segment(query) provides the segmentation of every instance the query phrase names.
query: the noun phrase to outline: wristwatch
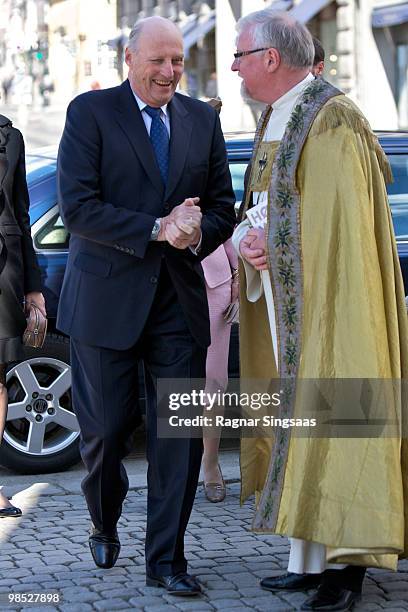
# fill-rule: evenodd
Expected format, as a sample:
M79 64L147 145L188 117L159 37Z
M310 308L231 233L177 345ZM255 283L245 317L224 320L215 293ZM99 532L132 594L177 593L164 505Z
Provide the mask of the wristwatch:
M154 223L153 228L151 234L150 240L153 241L157 241L160 230L161 224L161 219L159 218L157 218Z

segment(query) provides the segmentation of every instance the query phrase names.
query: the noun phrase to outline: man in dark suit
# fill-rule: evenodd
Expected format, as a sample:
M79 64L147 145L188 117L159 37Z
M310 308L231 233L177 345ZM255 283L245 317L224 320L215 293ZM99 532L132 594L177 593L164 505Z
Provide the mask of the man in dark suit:
M188 574L183 541L197 486L202 450L201 439L166 439L156 437L156 385L159 378L205 378L206 349L210 342L208 311L201 261L231 235L235 221L233 195L224 142L217 113L208 105L174 92L183 71L183 42L179 29L169 20L153 17L141 21L132 29L126 54L130 78L119 87L82 94L70 103L59 152L58 178L61 213L71 237L69 257L61 297L57 326L71 337L71 350L74 406L81 428L81 455L89 472L82 484L93 523L89 546L98 567L113 567L120 549L116 526L129 483L122 462L129 449L132 432L136 421L137 360L144 359L147 391L148 455L148 500L146 545L147 585L165 587L172 594L198 594L201 590L196 580Z

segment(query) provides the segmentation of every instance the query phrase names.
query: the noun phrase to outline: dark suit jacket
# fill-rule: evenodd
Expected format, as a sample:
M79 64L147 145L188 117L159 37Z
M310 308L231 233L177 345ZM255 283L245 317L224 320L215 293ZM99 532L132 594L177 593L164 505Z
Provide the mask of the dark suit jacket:
M235 221L234 198L224 142L217 114L209 105L176 93L169 105L171 129L169 179L165 190L144 121L127 80L120 87L82 94L70 104L59 151L58 182L60 209L66 227L71 232L70 251L60 302L57 325L62 331L87 344L122 350L133 346L142 332L155 295L162 258L165 258L181 306L192 334L200 345L207 346L210 340L206 292L200 260L213 251L232 234ZM203 214L202 229L202 244L199 257L188 250L177 250L166 243L149 241L155 218L164 216L187 197L199 196Z
M26 180L24 145L23 138L20 132L11 126L11 121L0 114L0 339L17 337L21 335L26 327L26 323L22 303L24 295L32 291L41 291L41 277L33 246L30 227L29 211L29 199Z

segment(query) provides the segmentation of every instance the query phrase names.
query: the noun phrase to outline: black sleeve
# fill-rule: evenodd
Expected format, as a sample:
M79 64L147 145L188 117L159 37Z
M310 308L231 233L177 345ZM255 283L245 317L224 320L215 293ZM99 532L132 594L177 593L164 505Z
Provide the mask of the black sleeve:
M102 200L100 190L100 169L101 135L96 121L91 109L83 97L77 97L68 107L66 122L59 149L57 177L58 193L61 215L68 231L85 238L117 249L124 244L131 248L130 254L143 259L148 245L156 216L119 207Z
M20 140L21 140L19 157L13 179L13 201L14 213L18 224L22 232L22 248L24 267L24 290L25 294L34 291L42 292L41 275L33 245L31 233L29 213L29 197L26 179L25 156L25 149L22 135L19 132Z

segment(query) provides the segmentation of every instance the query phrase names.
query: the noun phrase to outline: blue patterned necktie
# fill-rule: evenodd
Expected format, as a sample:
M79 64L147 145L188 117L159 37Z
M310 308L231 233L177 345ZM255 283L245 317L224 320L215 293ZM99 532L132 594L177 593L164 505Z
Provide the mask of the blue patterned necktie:
M168 176L169 154L169 136L166 127L160 117L161 109L148 106L145 106L143 110L145 110L152 120L150 131L150 139L155 152L156 158L164 184L166 184Z

